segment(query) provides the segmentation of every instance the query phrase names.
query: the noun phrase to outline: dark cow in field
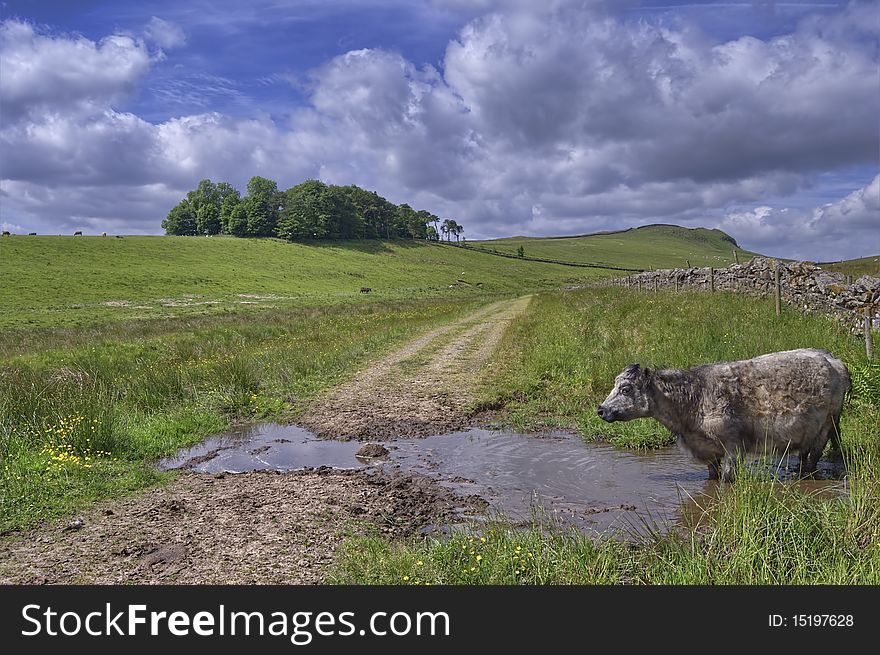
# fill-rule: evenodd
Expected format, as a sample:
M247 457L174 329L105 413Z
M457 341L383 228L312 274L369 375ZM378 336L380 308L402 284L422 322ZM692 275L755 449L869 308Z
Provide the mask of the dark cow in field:
M360 293L369 293L373 290L369 287L363 287L360 289Z
M681 445L698 460L708 464L710 477L731 481L737 458L747 453L764 454L799 453L802 476L812 474L828 440L839 450L839 422L845 395L851 386L850 375L843 363L824 350L801 349L764 355L748 360L702 365L687 370L671 369L653 370L632 364L616 377L614 389L598 409L598 416L609 422L653 417L673 433Z
M82 236L82 231L76 231L75 233L74 231L74 236Z

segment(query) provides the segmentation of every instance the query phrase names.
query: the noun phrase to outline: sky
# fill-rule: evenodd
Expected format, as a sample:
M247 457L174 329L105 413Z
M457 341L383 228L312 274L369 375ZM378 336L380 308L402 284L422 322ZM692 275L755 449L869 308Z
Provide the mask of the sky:
M0 1L0 224L10 232L160 234L163 217L202 178L229 182L242 190L254 174L273 178L282 190L313 177L333 184L355 184L463 224L467 239L581 234L658 223L721 228L745 248L771 255L824 261L878 254L880 240L880 2L677 2L673 0L294 0Z

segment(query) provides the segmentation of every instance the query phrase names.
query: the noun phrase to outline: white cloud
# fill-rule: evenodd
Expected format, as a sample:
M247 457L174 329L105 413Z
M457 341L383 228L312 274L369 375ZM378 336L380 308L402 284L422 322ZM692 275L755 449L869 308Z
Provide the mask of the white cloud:
M164 50L171 50L185 45L186 41L186 36L182 28L178 25L172 22L153 16L144 29L144 35L147 40L155 44L160 48Z
M880 174L867 185L834 202L809 210L760 206L747 210L728 213L716 226L735 235L741 235L740 245L778 256L795 257L817 261L829 261L850 257L855 252L874 254L880 251Z
M241 187L252 174L274 177L284 187L314 175L335 183L355 183L465 223L469 236L578 233L656 222L719 225L748 246L808 253L814 238L832 242L827 248L846 255L862 254L876 211L876 184L816 211L772 209L766 199L794 195L824 172L877 164L879 96L876 84L878 6L856 3L834 16L804 21L793 33L765 40L748 37L715 44L693 27L672 28L620 20L579 3L559 0L534 11L530 2L490 2L492 12L469 22L448 46L442 67L420 66L395 53L377 49L350 51L314 70L306 87L310 101L282 124L264 116L235 118L208 111L155 124L113 108L114 101L130 92L151 65L146 46L133 38L113 36L96 43L80 37L43 35L24 22L3 23L4 78L0 91L18 112L0 128L3 216L16 221L87 221L107 226L130 220L134 230L155 231L170 205L201 178L227 180ZM181 45L185 36L157 17L149 27L148 39L163 49ZM97 201L101 189L112 189L117 203ZM7 81L6 59L20 63ZM60 61L85 52L74 65Z
M111 35L97 42L78 36L57 37L40 33L30 24L15 20L0 22L0 53L3 63L3 70L0 76L0 103L2 107L4 127L27 116L37 120L53 112L62 112L67 115L100 111L133 91L139 79L150 69L150 57L144 44L129 36Z

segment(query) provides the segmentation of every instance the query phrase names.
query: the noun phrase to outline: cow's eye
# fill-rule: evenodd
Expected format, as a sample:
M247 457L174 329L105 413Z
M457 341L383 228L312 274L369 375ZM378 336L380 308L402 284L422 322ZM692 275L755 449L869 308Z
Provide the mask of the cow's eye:
M626 385L621 385L620 389L621 393L628 394L632 391L632 386L628 384L624 384Z

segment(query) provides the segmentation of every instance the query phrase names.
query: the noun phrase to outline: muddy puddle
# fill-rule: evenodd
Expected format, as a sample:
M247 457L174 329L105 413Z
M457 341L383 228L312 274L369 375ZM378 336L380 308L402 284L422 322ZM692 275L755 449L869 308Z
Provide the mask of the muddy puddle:
M674 447L641 453L621 450L602 444L585 443L579 436L563 433L532 435L477 429L418 439L402 439L384 444L390 452L384 461L358 458L356 454L363 443L319 439L303 428L273 424L264 424L208 438L202 443L160 462L160 469L185 468L210 473L268 470L290 471L325 466L335 468L398 469L405 472L422 473L463 494L476 494L488 501L494 514L502 514L512 521L530 523L535 517L577 527L587 532L619 531L625 536L656 530L666 532L676 524L698 522L701 511L719 492L718 484L707 480L707 469ZM802 482L808 491L834 496L844 492L839 465L823 461L820 466L821 480ZM791 471L782 470L782 478L790 477Z

